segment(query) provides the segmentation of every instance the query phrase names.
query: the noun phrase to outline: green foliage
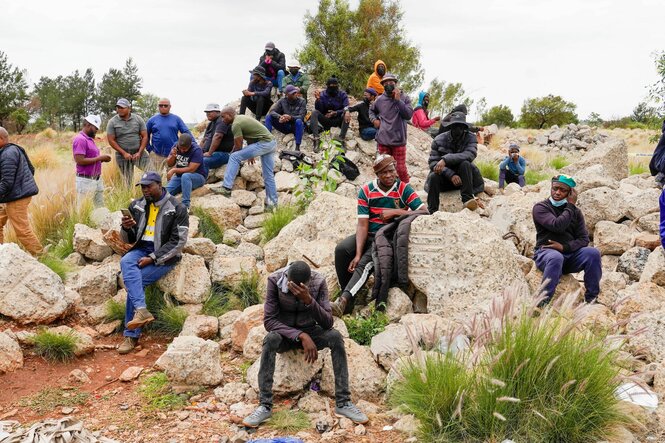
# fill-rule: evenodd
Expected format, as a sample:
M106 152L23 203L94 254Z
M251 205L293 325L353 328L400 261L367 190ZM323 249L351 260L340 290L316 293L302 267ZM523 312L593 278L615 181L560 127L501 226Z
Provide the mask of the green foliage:
M140 189L135 186L128 186L118 175L118 179L105 188L104 193L104 198L105 206L112 212L127 208L132 200L139 197L140 193Z
M21 134L26 127L29 121L30 117L26 109L22 108L18 108L12 112L9 116L9 118L14 125L16 129L17 133Z
M217 283L213 283L209 294L203 304L202 310L202 314L212 316L218 317L229 311L228 310L227 306L228 298L228 290L224 286Z
M142 80L138 73L138 68L131 57L126 60L124 69L110 68L108 72L104 74L101 81L98 86L97 95L97 103L100 110L106 117L110 117L114 113L117 100L122 97L128 99L131 103L139 98L142 85Z
M79 406L85 404L91 394L85 392L81 392L76 389L66 389L51 387L47 387L30 397L20 401L21 406L30 408L37 413L52 413L58 407L64 407Z
M657 51L652 54L654 58L654 62L658 79L656 82L649 87L649 97L653 102L658 104L660 113L665 113L665 51Z
M76 224L92 225L91 214L93 207L92 203L88 200L82 202L79 207L75 208L70 212L65 214L61 222L55 226L54 231L47 236L47 242L55 245L52 251L52 255L56 258L64 259L69 255L74 252L74 229Z
M288 433L294 433L308 429L311 425L309 417L304 411L298 410L280 410L274 412L272 417L268 423L269 428Z
M430 99L429 111L430 116L441 115L447 115L456 105L465 104L469 109L474 101L470 97L466 96L466 92L461 83L446 83L445 81L434 78L427 89Z
M242 274L241 280L232 287L231 292L238 301L240 306L238 309L243 309L260 303L261 301L260 283L261 279L259 274L255 269L248 271L243 271Z
M238 368L242 376L242 382L245 383L247 382L247 373L253 362L249 361L244 361L238 365Z
M631 161L630 163L629 161L629 174L632 175L637 175L645 173L650 171L649 170L648 165L643 164L645 163Z
M299 177L299 182L294 192L300 210L304 211L316 196L317 191L323 191L334 192L338 185L332 172L334 163L345 161L341 155L344 151L339 141L330 138L330 131L326 131L322 137L323 157L312 166L302 163L298 166Z
M334 74L339 78L341 87L348 89L350 93L359 96L366 86L367 79L373 70L375 62L380 59L386 63L387 70L397 75L400 80L400 87L408 92L413 91L423 82L423 71L420 65L420 49L405 38L406 32L401 23L403 15L399 1L385 0L360 0L356 10L352 10L347 0L320 0L316 14L307 13L304 18L305 32L305 43L295 54L302 65L308 68L310 74L321 83Z
M202 311L205 315L216 316L218 317L232 310L243 310L248 307L257 304L261 302L260 282L260 277L256 269L249 272L243 271L241 280L231 287L217 283L213 283L210 293L203 305Z
M377 310L372 310L368 316L359 315L354 317L350 316L345 316L343 319L347 327L349 333L349 337L361 345L369 345L373 336L383 331L389 322L389 319L385 313Z
M181 332L186 319L187 319L188 313L184 308L173 304L168 304L157 311L154 323L150 326L155 330L171 336L176 336Z
M529 168L525 171L525 181L527 185L534 185L550 178L553 175L545 171L541 171Z
M64 281L68 272L72 270L71 266L65 262L59 257L53 255L49 253L42 255L39 259L40 262L45 265L53 271Z
M138 390L141 395L147 404L146 407L150 410L171 410L182 407L186 405L188 396L184 395L179 395L172 392L166 373L158 372L143 379L141 385Z
M158 103L160 99L159 97L153 94L149 93L142 93L137 99L132 108L135 113L140 116L146 121L158 112Z
M223 240L223 229L215 221L208 211L203 208L196 206L192 207L193 214L199 218L199 232L200 236L208 238L216 244L221 244Z
M499 171L499 164L494 162L480 160L475 162L476 166L479 168L480 172L483 177L494 181L498 181Z
M283 228L296 218L299 213L299 208L291 205L280 205L272 211L272 212L264 222L262 229L262 238L263 242L267 242L276 237Z
M126 303L119 302L114 299L109 299L105 305L105 314L106 312L105 321L112 322L118 320L124 322L125 313L126 307Z
M71 361L74 357L74 352L78 339L73 333L60 334L52 332L46 329L42 329L32 339L34 345L35 353L48 361L57 362L66 362Z
M569 165L570 163L569 159L563 156L560 155L553 158L549 161L549 165L557 171Z
M597 127L602 126L604 121L603 120L598 113L594 112L591 112L589 116L586 120L586 124Z
M574 103L565 101L562 97L549 94L548 96L530 99L526 99L521 109L520 123L523 127L540 129L554 125L563 125L571 123L578 123L578 119L575 112L576 106Z
M83 118L87 113L95 110L95 81L93 72L89 67L82 77L78 70L67 76L60 75L54 78L42 76L34 89L34 93L38 99L40 116L46 120L49 126L63 130L70 127L75 131L80 130Z
M500 127L505 127L514 126L515 122L513 113L508 106L504 105L492 106L487 112L480 114L482 120L477 124L483 126L494 124Z
M0 51L0 125L4 125L5 120L9 118L12 113L23 106L28 97L27 91L28 87L26 76L26 72L12 65L9 61L5 52Z

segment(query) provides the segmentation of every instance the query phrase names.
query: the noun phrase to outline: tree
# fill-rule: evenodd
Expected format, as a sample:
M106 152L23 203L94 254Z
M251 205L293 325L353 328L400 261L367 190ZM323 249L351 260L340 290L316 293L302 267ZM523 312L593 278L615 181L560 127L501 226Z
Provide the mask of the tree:
M99 107L97 101L97 95L95 78L92 69L88 68L85 72L83 77L85 84L86 89L85 110L84 115L96 114L99 112Z
M546 126L561 125L578 122L578 118L575 112L576 106L574 103L565 101L561 96L550 95L543 97L530 99L526 99L521 109L520 122L522 126L529 128L536 128L541 129Z
M589 116L587 117L586 122L589 126L593 126L600 127L604 122L600 115L599 114L595 112L591 112Z
M119 98L125 98L132 102L139 97L142 84L142 80L138 75L138 69L131 58L128 58L123 69L110 68L108 72L104 74L101 81L98 86L97 97L97 102L99 109L104 116L108 117L114 112L116 103Z
M28 86L25 72L9 63L7 55L0 50L0 125L4 123L14 111L23 106L28 98L27 90Z
M657 81L649 87L649 97L653 102L658 104L660 113L665 113L665 51L658 51L653 53L656 70L658 77Z
M447 83L435 77L431 82L427 90L430 98L429 113L431 116L438 115L445 115L451 111L453 107L464 103L469 109L474 102L471 98L466 96L466 93L461 83Z
M81 126L81 122L86 113L86 104L88 97L88 87L86 79L80 75L77 69L74 73L64 78L62 96L64 111L74 130L78 132Z
M10 114L9 118L14 125L17 133L20 135L27 125L29 121L29 115L27 111L23 108L18 108Z
M46 121L49 126L54 128L60 126L63 113L64 102L62 101L64 88L64 79L61 75L53 79L48 77L42 76L34 88L34 93L37 97L39 101L39 111L42 118Z
M314 16L308 11L305 16L305 45L296 52L297 59L318 81L323 82L333 75L338 77L341 86L353 94L359 95L366 85L367 79L373 70L375 61L381 59L386 63L388 70L399 77L401 88L408 92L416 89L423 82L423 71L420 65L420 50L405 38L405 31L401 24L403 13L398 0L360 0L357 10L351 10L348 0L320 0L318 10Z
M515 122L513 113L509 107L504 105L500 105L492 107L481 115L481 121L478 123L481 125L488 125L495 124L500 127L505 127L514 125Z
M150 93L146 93L140 95L132 107L132 111L143 118L146 121L157 112L158 105L160 97Z

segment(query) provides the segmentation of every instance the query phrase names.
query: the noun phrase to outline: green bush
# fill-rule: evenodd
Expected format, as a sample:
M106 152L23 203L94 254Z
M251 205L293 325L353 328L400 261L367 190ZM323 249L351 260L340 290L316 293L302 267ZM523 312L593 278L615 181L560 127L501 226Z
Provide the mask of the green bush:
M173 393L170 386L166 374L162 372L158 372L143 379L139 391L143 398L147 403L147 409L158 410L171 410L185 406L187 402L187 396Z
M111 322L117 320L124 322L125 315L126 305L125 303L119 302L113 299L109 299L105 305L105 310L106 314L105 319L106 321Z
M322 158L312 166L302 162L298 167L299 182L294 191L294 195L297 200L297 204L300 210L304 211L315 197L317 191L321 191L334 192L338 185L333 172L337 170L332 166L344 161L342 157L344 150L338 140L332 139L329 131L326 131L322 136L321 140L322 144Z
M90 216L93 209L92 201L86 200L77 208L71 212L66 214L64 218L59 224L55 232L49 237L48 241L55 244L51 254L56 258L64 259L69 255L74 252L74 229L76 224L83 224L91 226L92 222Z
M181 331L189 313L182 307L175 305L167 305L160 309L155 317L155 322L150 326L155 330L171 336L177 336Z
M238 300L241 310L260 303L262 299L260 288L260 276L256 270L248 272L243 271L241 280L231 288L231 294Z
M550 178L554 175L544 171L540 171L532 169L527 169L525 173L525 181L527 185L533 185L541 182Z
M192 210L194 215L199 218L199 234L204 237L208 238L216 244L221 244L223 239L223 229L214 220L208 211L200 207L193 207Z
M275 411L272 417L268 423L269 428L288 433L294 433L308 429L311 425L309 417L304 411L299 410L295 411L291 410L278 410L280 411Z
M642 174L649 171L648 165L643 164L645 163L635 162L629 162L629 174L632 175L637 175Z
M570 162L566 157L562 156L556 156L549 161L549 165L557 171L569 165L571 163Z
M266 218L262 227L262 241L265 243L276 237L283 228L296 218L299 212L297 207L290 205L280 205Z
M486 161L476 161L475 163L483 177L494 181L498 181L499 173L499 164L494 162Z
M77 337L73 333L59 334L43 329L36 334L32 340L36 354L48 361L57 362L67 362L72 360L75 356L74 352L78 341Z
M64 281L68 272L72 270L71 266L60 258L51 254L46 254L38 258L40 262L45 265L53 271Z
M208 296L203 304L202 310L202 314L210 316L218 317L227 312L228 291L226 287L217 283L213 283L212 287Z
M484 126L495 124L500 127L513 126L515 123L514 116L512 112L508 106L504 105L497 105L499 106L494 106L487 111L481 114L481 120L477 125Z
M349 316L345 316L343 319L347 327L349 333L349 337L361 345L370 345L372 337L383 331L389 322L389 319L385 313L373 309L370 314L366 317L359 315L355 317Z

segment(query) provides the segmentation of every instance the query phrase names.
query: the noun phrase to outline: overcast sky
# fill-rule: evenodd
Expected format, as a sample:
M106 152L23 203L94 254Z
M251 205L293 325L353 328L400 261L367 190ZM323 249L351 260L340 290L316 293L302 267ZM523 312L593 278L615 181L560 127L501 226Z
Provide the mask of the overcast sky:
M516 116L525 98L556 93L577 104L579 117L585 118L592 112L599 112L603 118L630 114L635 105L646 96L646 86L656 81L652 51L665 49L665 30L662 25L665 9L664 0L483 0L466 2L403 0L404 23L409 39L421 48L421 61L426 73L426 83L434 77L451 82L461 82L472 98L486 97L489 106L504 104L510 106ZM143 91L171 98L173 111L189 122L204 120L203 108L207 102L226 103L239 97L248 80L248 70L255 65L265 43L272 39L289 60L294 50L304 42L303 17L307 9L315 12L318 1L302 0L293 2L205 0L144 0L101 2L84 2L69 0L2 0L3 26L0 48L13 64L28 71L30 82L36 82L42 76L64 75L91 67L99 80L110 67L122 67L127 56L134 57L144 81Z

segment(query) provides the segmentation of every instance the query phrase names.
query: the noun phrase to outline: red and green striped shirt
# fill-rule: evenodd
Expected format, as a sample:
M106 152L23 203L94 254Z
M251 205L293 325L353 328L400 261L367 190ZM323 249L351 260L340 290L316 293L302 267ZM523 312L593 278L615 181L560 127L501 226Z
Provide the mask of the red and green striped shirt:
M424 206L424 204L410 184L403 183L398 179L390 190L386 192L382 191L378 185L378 181L375 180L362 186L359 192L358 199L358 218L369 218L369 233L374 233L387 223L380 218L381 212L385 209L404 209L417 210Z

